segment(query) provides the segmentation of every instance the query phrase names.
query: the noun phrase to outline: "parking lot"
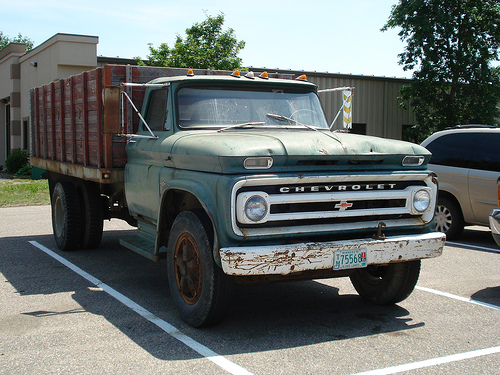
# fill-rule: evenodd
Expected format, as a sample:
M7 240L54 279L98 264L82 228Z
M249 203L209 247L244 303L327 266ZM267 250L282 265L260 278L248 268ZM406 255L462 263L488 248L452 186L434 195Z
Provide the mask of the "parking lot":
M49 206L0 208L0 374L64 374L71 373L94 374L226 374L393 374L500 374L500 253L487 228L467 227L459 241L448 243L441 258L424 260L417 288L409 298L396 306L378 307L364 303L357 295L348 279L333 279L242 287L238 287L230 313L220 325L205 329L192 329L178 318L170 300L164 262L154 263L121 247L117 239L132 234L134 229L120 221L106 222L102 244L99 249L64 253L57 249L52 237Z

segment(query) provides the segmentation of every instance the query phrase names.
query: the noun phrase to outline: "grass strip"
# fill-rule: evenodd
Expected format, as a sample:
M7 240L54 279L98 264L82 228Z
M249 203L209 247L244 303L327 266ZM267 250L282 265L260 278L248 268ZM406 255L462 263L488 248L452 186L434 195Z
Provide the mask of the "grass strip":
M48 183L48 180L11 179L0 181L0 206L32 205L49 204L50 202Z

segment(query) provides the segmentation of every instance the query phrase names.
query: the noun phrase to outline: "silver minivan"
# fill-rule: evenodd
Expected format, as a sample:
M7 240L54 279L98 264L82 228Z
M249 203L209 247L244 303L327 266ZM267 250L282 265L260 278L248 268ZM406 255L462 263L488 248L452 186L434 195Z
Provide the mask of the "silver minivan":
M465 224L489 226L489 216L493 209L498 207L497 191L497 181L500 176L500 127L481 125L463 125L434 133L421 144L432 153L429 168L437 174L439 182L439 189L438 204L436 208L436 230L446 233L448 239L453 239L461 234Z

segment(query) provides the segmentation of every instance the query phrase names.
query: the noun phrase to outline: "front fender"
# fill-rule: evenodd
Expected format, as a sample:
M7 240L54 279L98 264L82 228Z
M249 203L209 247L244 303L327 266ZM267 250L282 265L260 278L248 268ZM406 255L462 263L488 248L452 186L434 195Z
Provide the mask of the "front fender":
M220 265L219 248L220 248L219 231L224 230L230 222L230 205L231 179L226 176L215 174L190 171L165 169L160 176L160 189L161 197L160 208L158 211L158 229L163 228L170 223L165 223L165 216L162 212L172 203L168 202L169 192L176 191L188 193L194 197L207 215L212 225L214 236L213 246L214 258L216 262ZM161 241L161 231L157 230L157 244L165 243L165 241ZM183 211L181 206L175 213ZM171 202L175 204L180 202Z

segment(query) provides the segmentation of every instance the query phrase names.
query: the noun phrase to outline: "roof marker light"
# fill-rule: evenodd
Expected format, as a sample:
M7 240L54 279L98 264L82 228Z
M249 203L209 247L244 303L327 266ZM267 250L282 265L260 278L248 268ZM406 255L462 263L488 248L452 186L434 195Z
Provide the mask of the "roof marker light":
M239 70L236 70L230 75L237 78L240 78L241 77L240 72Z
M296 78L296 80L303 81L307 81L307 76L304 74L300 75L300 76Z
M251 71L249 72L245 75L245 77L250 79L254 79L255 77L254 73Z
M193 68L192 70L191 67L188 71L187 76L194 76Z
M269 77L267 71L265 71L261 73L258 77L264 79L269 79Z

